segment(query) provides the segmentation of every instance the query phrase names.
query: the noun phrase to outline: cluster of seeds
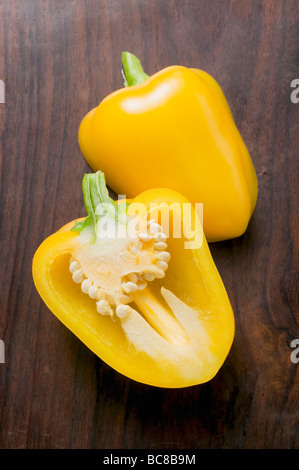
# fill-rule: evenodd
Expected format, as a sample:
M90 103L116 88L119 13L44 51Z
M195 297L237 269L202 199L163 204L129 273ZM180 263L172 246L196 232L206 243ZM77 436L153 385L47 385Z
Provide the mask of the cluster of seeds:
M114 296L108 293L102 288L95 285L84 273L78 261L72 257L70 259L69 269L72 275L72 278L75 283L80 283L82 292L88 295L92 299L96 301L97 310L99 314L114 316L114 311L119 318L126 317L132 308L127 304L133 301L135 293L146 288L148 283L156 279L162 279L165 275L170 258L170 254L167 250L167 237L162 228L156 221L152 219L147 223L147 231L137 233L138 243L128 248L138 255L139 251L150 249L153 251L152 263L154 270L145 270L140 273L140 267L136 265L136 272L131 272L121 278L121 286L122 292L120 295Z

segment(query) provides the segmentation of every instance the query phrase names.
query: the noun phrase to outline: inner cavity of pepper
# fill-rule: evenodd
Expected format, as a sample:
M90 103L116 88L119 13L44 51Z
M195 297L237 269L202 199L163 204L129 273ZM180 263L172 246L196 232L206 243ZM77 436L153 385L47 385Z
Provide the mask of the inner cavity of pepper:
M148 284L158 279L163 279L167 274L168 264L171 260L171 256L167 249L167 238L162 228L155 219L151 219L147 224L146 230L136 232L136 236L128 238L112 238L100 239L90 245L75 243L73 251L69 261L69 270L74 282L81 285L81 291L95 301L98 314L122 319L128 316L134 310L141 314L150 325L161 336L169 342L182 345L188 343L188 336L179 322L173 315L168 306L164 306L149 290Z

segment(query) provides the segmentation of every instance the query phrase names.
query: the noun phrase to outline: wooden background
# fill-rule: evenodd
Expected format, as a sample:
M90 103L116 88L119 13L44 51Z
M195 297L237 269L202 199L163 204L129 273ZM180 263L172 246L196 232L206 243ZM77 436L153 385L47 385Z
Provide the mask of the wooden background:
M0 267L1 305L0 337L5 343L6 364L0 364L0 448L113 448L181 449L214 448L298 448L298 368L291 360L291 340L299 337L296 289L298 258L298 106L290 101L290 82L298 76L298 0L159 0L3 0L0 4L0 77L6 85L6 103L0 105L1 159L1 259ZM89 169L80 152L77 141L78 126L85 113L109 93L122 86L121 50L128 50L140 57L147 73L151 74L166 66L176 64L201 68L213 75L223 88L238 126L252 156L259 179L259 200L246 235L238 239L211 245L211 250L230 297L236 316L236 337L229 356L217 376L207 384L180 390L164 390L136 383L116 373L93 354L48 311L36 292L31 275L32 256L41 241L65 223L85 213L81 191L82 174Z

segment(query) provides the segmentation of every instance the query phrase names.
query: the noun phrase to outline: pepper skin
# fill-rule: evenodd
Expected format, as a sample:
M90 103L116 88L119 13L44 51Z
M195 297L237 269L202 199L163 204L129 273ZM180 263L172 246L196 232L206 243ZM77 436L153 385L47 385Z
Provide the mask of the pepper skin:
M181 66L170 66L149 77L145 75L137 58L130 53L123 53L123 59L126 87L112 93L86 115L80 124L78 138L81 152L94 172L100 169L105 172L108 185L117 193L131 198L146 190L158 187L165 187L178 191L193 203L203 203L203 224L206 237L209 242L219 241L241 236L246 230L256 204L258 188L255 170L247 149L237 128L225 96L216 81L206 72Z
M213 261L204 234L200 246L187 249L185 244L186 238L190 237L189 228L195 219L199 223L198 217L194 209L182 218L182 205L188 202L183 196L173 190L161 189L152 189L141 194L129 202L127 214L132 214L131 208L136 204L143 204L149 212L152 203L158 206L151 215L158 213L160 207L180 223L186 237L177 237L170 233L167 242L170 261L164 277L150 282L145 290L136 292L134 308L128 307L129 315L120 318L116 315L102 315L98 313L95 301L81 291L80 284L73 281L70 269L70 258L75 255L75 248L81 234L75 231L74 221L67 224L58 231L47 238L38 248L33 259L33 277L37 290L48 307L64 325L72 331L87 347L118 372L136 381L157 387L178 388L200 384L213 378L222 365L229 352L234 336L234 316L225 288ZM116 258L108 268L113 272L114 266L119 266L120 258ZM92 249L93 243L89 241L83 248ZM87 218L76 222L77 227L86 222ZM99 269L106 269L104 263Z

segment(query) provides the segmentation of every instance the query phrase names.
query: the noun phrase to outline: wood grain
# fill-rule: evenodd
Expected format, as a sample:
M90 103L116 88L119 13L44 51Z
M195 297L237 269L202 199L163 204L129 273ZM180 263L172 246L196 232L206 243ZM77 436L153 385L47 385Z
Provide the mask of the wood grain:
M1 161L1 261L0 266L1 304L0 337L5 343L6 363L0 365L0 448L104 448L189 449L196 448L298 448L298 367L291 362L291 340L299 337L297 288L298 272L298 105L290 101L290 82L298 76L298 2L294 0L212 0L146 0L76 0L3 0L0 4L0 75L6 85L6 103L0 105ZM147 73L151 74L168 65L178 64L201 68L212 74L223 88L238 126L251 154L258 174L259 194L257 207L246 234L241 238L211 245L211 250L230 297L236 315L236 337L228 358L217 376L210 383L181 390L166 390L144 386L117 374L94 355L50 313L37 294L31 278L31 259L41 241L65 223L85 213L80 188L83 172L90 171L80 152L77 141L78 126L85 113L111 92L121 87L120 59L122 50L129 50L141 58Z

